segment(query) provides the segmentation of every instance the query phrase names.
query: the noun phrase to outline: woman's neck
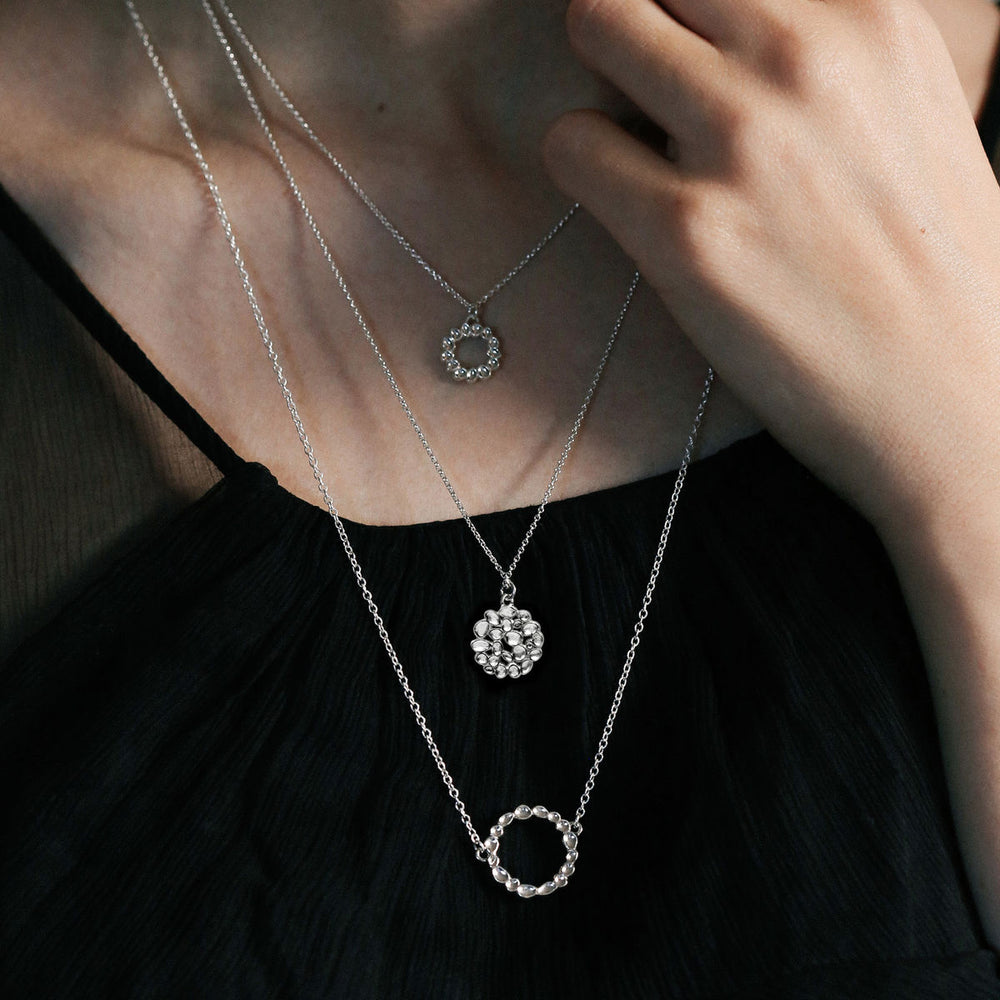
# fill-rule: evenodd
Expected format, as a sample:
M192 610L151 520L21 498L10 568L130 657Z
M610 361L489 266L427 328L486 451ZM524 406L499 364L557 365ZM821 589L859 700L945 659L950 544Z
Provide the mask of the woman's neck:
M536 150L546 124L567 107L589 104L624 111L624 101L580 66L569 49L564 26L566 0L465 0L289 0L278 5L261 0L232 0L231 9L276 74L323 135L354 127L400 135L434 135L445 143L474 141L506 160L523 158L526 149ZM224 102L241 103L230 74L215 46L199 0L137 0L140 11L175 63L188 57L206 85L200 92L211 95L216 109Z

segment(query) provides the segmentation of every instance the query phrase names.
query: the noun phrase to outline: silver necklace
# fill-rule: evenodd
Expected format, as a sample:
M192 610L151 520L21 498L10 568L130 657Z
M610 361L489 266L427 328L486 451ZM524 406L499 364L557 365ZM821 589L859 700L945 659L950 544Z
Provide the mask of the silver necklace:
M527 675L542 657L545 639L541 626L528 610L515 605L516 590L513 574L532 538L554 490L578 435L632 301L639 282L639 272L634 273L606 346L542 498L509 566L504 568L477 528L414 415L339 267L310 209L229 41L209 0L201 0L201 4L253 114L263 132L289 187L320 250L401 407L433 466L475 539L499 575L501 583L498 607L485 610L482 618L475 622L470 645L474 662L490 677L515 679Z
M244 259L219 190L133 0L123 1L210 192L249 306L302 447L326 507L330 514L359 588L421 734L472 843L477 860L489 866L493 879L520 898L544 897L567 885L579 858L579 839L583 831L582 822L597 781L648 615L680 495L683 488L714 379L714 371L709 368L664 519L649 578L613 698L582 793L572 821L543 806L520 805L500 816L485 838L478 833L444 759L392 643L311 446L258 301ZM532 818L545 819L552 824L566 850L565 860L553 878L538 886L521 882L501 865L500 842L508 825Z
M285 108L313 144L332 165L359 199L399 245L439 287L464 308L466 317L462 323L450 329L441 342L440 359L447 373L457 382L474 383L488 378L502 365L501 343L492 328L483 322L483 311L488 302L505 287L533 260L564 227L581 207L575 202L546 234L507 272L484 293L474 300L460 292L414 245L389 218L321 139L284 90L249 38L225 0L216 0L218 6L229 23L235 35ZM485 349L485 359L479 364L465 364L457 357L460 344L469 339L482 341ZM222 40L221 28L216 27L217 34Z

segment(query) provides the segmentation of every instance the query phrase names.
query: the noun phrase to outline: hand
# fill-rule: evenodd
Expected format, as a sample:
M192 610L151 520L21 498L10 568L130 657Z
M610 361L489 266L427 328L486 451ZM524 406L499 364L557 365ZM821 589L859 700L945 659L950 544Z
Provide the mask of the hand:
M909 0L584 0L572 0L567 17L571 40L581 59L627 94L669 137L669 156L656 152L594 110L573 112L555 123L546 140L546 161L557 183L595 215L633 258L697 348L785 445L859 506L883 533L911 530L943 508L954 511L982 496L994 504L1000 452L1000 195L948 52L929 15Z

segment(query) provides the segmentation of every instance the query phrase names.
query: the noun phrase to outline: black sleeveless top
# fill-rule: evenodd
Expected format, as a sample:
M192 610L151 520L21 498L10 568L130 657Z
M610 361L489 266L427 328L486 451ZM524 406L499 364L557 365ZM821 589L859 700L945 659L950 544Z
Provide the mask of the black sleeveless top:
M580 859L568 887L543 900L510 896L477 860L382 647L328 515L282 490L265 468L242 462L170 387L6 195L0 203L2 229L55 295L224 474L213 490L133 543L15 651L0 672L0 996L15 998L427 998L576 997L811 1000L1000 997L997 956L984 945L955 841L924 665L890 564L872 529L764 434L693 464L631 680L579 840ZM402 527L346 526L441 752L481 833L521 802L574 813L621 668L674 479L667 475L551 504L521 566L519 599L546 623L546 657L527 679L500 685L469 666L470 625L495 598L496 577L460 520ZM505 863L527 882L550 878L565 851L546 823L515 825L503 843ZM532 512L517 509L478 518L483 534L503 551L514 549ZM988 149L996 148L1000 107L995 84L979 124Z

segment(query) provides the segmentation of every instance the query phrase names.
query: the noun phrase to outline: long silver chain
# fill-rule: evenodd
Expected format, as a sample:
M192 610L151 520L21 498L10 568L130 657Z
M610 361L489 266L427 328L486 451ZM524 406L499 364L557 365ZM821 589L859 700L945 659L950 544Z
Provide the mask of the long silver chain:
M440 269L429 263L426 258L388 217L347 169L339 158L328 148L284 90L247 35L225 0L217 0L218 5L241 43L284 107L319 151L325 156L355 194L393 238L436 284L464 307L470 316L480 316L485 305L534 259L563 228L581 207L576 202L536 244L515 265L475 301L459 291L442 273Z
M478 833L397 654L318 463L259 304L240 246L217 184L177 98L172 85L133 0L123 0L128 13L201 172L212 199L256 325L317 486L333 522L359 588L393 668L407 702L455 808L475 850L476 859L489 864L495 878L523 896L536 895L535 887L522 885L512 878L498 865L498 836L512 819L527 819L532 813L550 819L564 835L564 843L573 844L570 854L575 862L577 838L583 830L582 822L595 787L640 643L664 557L665 550L714 380L714 372L709 367L664 519L649 578L609 712L572 822L540 807L519 806L516 812L505 814L485 839ZM553 889L566 883L569 875L562 875L561 882L545 883Z
M347 283L309 207L227 37L209 0L200 1L252 112L267 140L307 224L394 394L430 461L471 533L501 578L503 588L512 600L516 591L511 578L527 548L550 500L578 436L632 302L640 280L639 271L634 272L606 345L536 511L508 567L504 568L478 529L418 422ZM225 3L217 0L221 8L230 18L238 35L243 33ZM244 36L244 42L253 55L256 51ZM258 62L265 74L270 73L264 65Z

